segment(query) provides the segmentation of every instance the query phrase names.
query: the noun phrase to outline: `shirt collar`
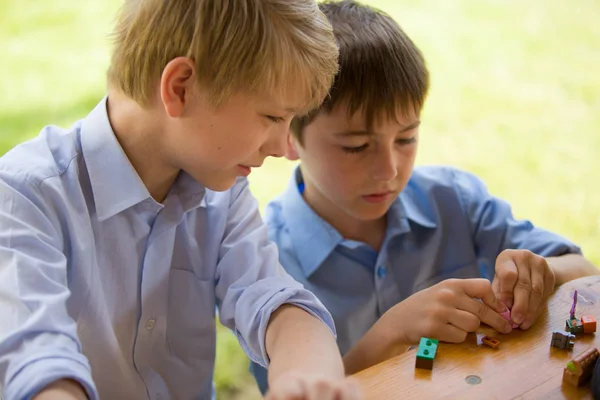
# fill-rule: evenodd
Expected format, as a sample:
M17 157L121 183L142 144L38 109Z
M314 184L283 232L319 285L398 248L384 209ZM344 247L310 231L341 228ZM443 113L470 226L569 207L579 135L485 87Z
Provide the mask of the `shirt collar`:
M83 120L81 128L81 146L91 185L98 219L103 221L147 199L151 199L151 195L124 152L113 131L107 114L107 97L104 97L91 113ZM169 194L176 193L180 198L182 206L187 209L206 205L204 188L190 176L182 171Z
M310 277L344 239L335 228L319 216L315 212L306 202L298 190L298 184L303 180L300 167L296 167L287 187L281 197L282 217L289 229L289 233L301 266L306 277ZM433 219L407 196L402 192L394 201L388 212L388 222L386 236L388 240L392 237L409 232L413 223L426 228L435 228L437 225Z
M313 274L315 271L343 239L337 230L315 213L313 209L307 204L298 189L298 183L302 181L302 175L299 167L297 167L294 172L287 188L282 195L282 216L287 226L290 227L290 235L304 273L307 277Z

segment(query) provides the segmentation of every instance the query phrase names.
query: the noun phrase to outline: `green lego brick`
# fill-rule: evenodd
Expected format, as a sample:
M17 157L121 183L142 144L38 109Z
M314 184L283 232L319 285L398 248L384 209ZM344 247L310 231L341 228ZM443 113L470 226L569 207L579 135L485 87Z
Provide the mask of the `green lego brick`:
M573 362L574 361L570 361L567 365L567 369L572 372L575 373L577 372L575 371L577 371L575 366Z
M434 339L431 339L423 337L420 340L419 346L417 352L417 358L427 359L434 360L435 356L438 345L438 340Z

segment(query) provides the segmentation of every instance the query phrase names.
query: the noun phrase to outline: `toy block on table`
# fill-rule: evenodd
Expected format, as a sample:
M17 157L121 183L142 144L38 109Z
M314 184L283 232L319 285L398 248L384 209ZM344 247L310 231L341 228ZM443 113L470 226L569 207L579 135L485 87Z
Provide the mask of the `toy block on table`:
M558 331L558 330L553 332L552 337L551 346L556 347L561 349L570 350L573 348L574 344L575 335L567 332Z
M566 331L567 331L575 335L583 333L583 326L580 321L575 318L573 319L568 319L566 322Z
M497 348L499 346L500 342L497 340L486 335L482 339L482 343L488 346L493 348Z
M581 317L581 324L583 327L583 333L595 333L596 331L596 321L594 317L585 315Z
M563 382L576 386L580 386L587 382L593 373L594 367L600 355L597 348L592 347L582 353L569 362L563 372Z
M431 370L433 367L433 361L435 357L437 349L438 344L438 340L423 337L420 340L419 346L417 350L415 368L427 369Z

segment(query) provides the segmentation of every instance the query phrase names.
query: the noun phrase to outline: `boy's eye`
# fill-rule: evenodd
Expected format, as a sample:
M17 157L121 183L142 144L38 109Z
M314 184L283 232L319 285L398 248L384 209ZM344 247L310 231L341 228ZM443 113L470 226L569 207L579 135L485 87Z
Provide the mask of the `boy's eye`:
M352 154L360 153L361 152L367 149L368 145L369 144L364 144L364 145L353 147L342 146L342 150L347 153Z
M396 144L403 145L408 145L412 144L416 142L416 138L414 137L410 138L398 139L396 141Z
M265 116L272 122L277 123L279 123L285 121L285 118L279 117L268 115Z

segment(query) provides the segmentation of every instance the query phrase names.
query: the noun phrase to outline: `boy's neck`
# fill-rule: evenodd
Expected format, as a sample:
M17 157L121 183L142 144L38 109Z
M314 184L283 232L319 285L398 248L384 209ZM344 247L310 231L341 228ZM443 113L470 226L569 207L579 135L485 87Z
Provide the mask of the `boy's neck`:
M135 101L116 91L110 91L107 101L107 110L110 123L114 133L123 150L152 197L158 202L163 202L179 173L179 170L169 165L162 143L161 126L161 120L156 110L142 108Z
M379 252L384 240L387 228L387 214L375 220L364 221L353 217L317 193L308 185L307 185L303 195L304 199L315 212L332 226L346 239L362 242L368 244L375 250ZM314 197L322 197L318 200Z

